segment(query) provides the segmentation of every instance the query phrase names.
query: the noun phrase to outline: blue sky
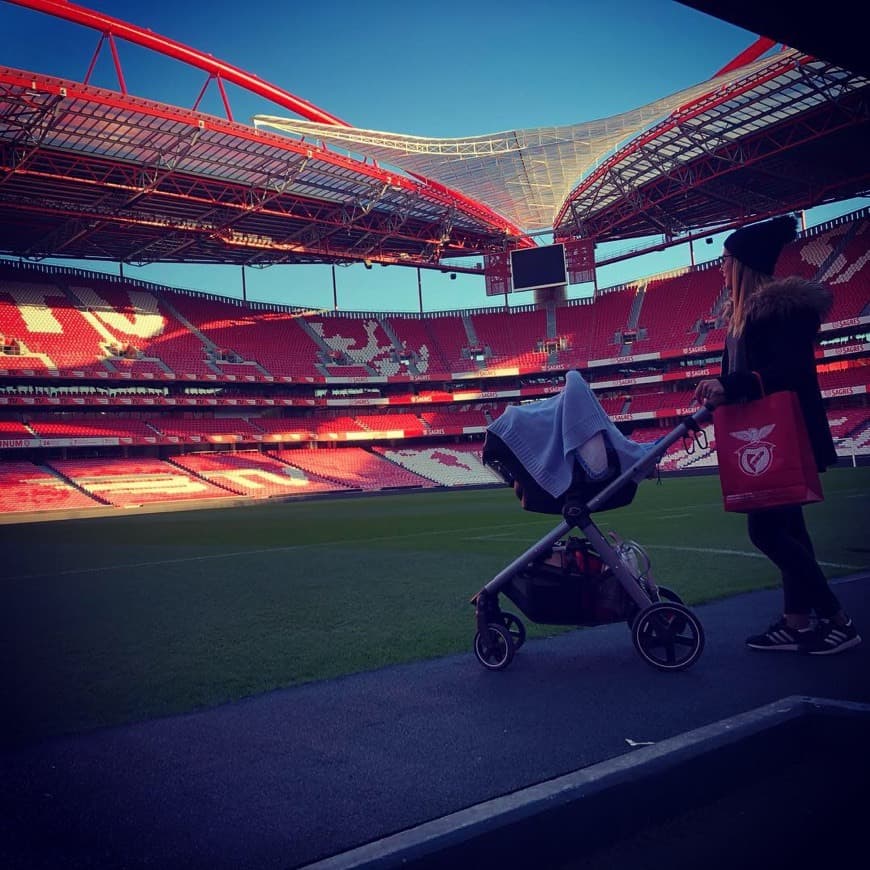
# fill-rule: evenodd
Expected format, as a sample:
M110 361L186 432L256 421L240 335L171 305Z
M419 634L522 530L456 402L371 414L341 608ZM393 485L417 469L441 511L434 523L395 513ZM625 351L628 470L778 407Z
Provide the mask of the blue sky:
M474 135L510 129L593 120L631 109L708 78L756 39L751 33L670 0L541 0L534 4L514 0L399 4L392 0L317 3L265 0L244 4L188 0L140 2L92 0L84 5L202 50L273 83L358 126L432 137ZM0 0L0 64L82 81L100 37L97 33ZM418 310L417 272L413 269L352 266L335 270L341 310ZM187 107L193 106L206 75L123 41L118 45L128 92ZM329 267L280 267L246 271L247 298L321 307L333 306L332 272ZM236 296L242 292L240 267L126 266L125 275ZM482 277L461 275L454 281L439 272L422 272L423 305L427 311L503 304L503 298L486 298ZM689 264L688 245L599 270L599 287ZM270 104L228 85L234 119L247 124L256 113L283 114ZM91 83L118 89L108 49L104 46ZM865 200L807 213L809 225L867 204ZM199 109L224 116L217 89L211 85ZM696 261L719 256L719 238L714 245L695 245ZM569 288L569 297L589 295L591 284ZM531 294L513 294L511 304L531 303ZM94 268L117 272L111 264L94 264Z

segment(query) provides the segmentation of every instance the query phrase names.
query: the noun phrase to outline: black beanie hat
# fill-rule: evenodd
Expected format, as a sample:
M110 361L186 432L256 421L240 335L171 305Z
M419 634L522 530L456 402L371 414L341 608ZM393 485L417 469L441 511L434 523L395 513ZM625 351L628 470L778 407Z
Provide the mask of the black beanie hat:
M740 228L725 239L724 247L728 252L747 266L762 274L772 275L778 258L784 246L796 238L797 219L793 216L787 215L761 223Z

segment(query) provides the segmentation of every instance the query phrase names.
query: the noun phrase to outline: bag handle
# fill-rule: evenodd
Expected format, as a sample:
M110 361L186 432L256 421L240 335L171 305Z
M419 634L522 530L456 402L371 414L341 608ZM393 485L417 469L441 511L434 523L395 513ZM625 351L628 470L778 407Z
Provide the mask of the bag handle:
M766 395L762 378L758 371L752 371L752 375L753 374L757 380L762 398Z

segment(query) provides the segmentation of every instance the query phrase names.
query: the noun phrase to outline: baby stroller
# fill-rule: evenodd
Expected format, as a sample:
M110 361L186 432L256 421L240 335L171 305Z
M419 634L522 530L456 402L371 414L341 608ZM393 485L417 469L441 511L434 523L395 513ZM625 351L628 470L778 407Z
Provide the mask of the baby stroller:
M503 593L532 621L541 624L591 626L623 621L629 625L634 646L641 657L652 666L663 671L678 671L693 665L704 651L704 633L701 623L673 591L654 582L649 557L636 542L620 540L613 532L606 537L591 519L593 513L629 505L641 480L651 477L659 460L677 439L702 438L701 425L711 419L712 411L704 406L641 455L620 474L616 455L605 437L610 480L592 481L577 460L573 464L570 487L558 498L545 490L500 436L488 428L482 460L513 487L525 510L562 515L564 521L490 580L473 598L477 627L473 651L484 668L499 671L509 666L526 639L526 629L517 615L501 609L498 594ZM567 534L576 527L585 538Z

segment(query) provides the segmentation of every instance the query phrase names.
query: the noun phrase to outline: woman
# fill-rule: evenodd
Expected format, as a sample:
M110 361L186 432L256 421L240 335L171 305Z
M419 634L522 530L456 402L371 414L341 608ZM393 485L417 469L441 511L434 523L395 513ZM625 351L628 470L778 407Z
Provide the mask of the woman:
M832 293L824 286L795 276L783 279L773 279L774 266L784 246L796 237L796 219L788 215L737 230L725 240L721 270L731 298L727 313L729 319L721 378L703 380L696 387L695 400L712 406L760 397L762 385L765 394L789 389L797 393L819 472L834 464L837 459L817 379L814 351L820 325L832 306ZM784 601L784 616L762 633L746 639L751 649L796 651L816 655L836 654L862 643L853 621L846 615L817 562L800 504L748 512L748 534L754 545L772 561L781 572Z

